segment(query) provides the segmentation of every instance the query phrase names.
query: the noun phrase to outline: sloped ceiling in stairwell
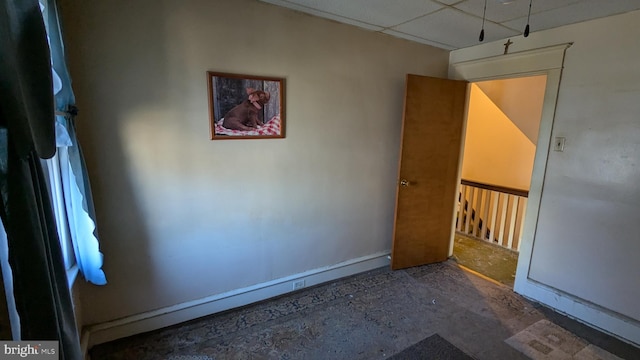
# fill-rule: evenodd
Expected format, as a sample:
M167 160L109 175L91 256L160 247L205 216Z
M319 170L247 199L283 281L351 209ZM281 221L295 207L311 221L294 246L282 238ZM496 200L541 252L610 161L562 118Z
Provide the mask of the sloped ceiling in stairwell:
M535 146L537 142L539 125L541 117L543 103L546 83L546 75L540 75L538 76L526 77L510 79L485 81L476 83L485 94L523 133Z
M472 84L470 97L462 167L462 178L468 180L489 184L528 190L532 172L536 146L532 143L528 139L482 91L478 86Z

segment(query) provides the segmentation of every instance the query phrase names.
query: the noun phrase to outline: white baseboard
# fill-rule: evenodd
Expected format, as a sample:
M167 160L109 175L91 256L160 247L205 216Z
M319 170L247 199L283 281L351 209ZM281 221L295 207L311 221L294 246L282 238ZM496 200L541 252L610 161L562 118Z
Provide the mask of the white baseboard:
M515 291L521 295L550 307L555 310L585 324L597 329L635 346L640 346L640 323L636 320L572 296L571 295L526 278L525 284L520 284L516 283Z
M155 310L85 327L82 338L83 350L87 350L94 345L137 334L154 330L173 325L205 316L285 294L293 291L293 282L304 280L305 288L389 265L388 251L354 259L341 263L300 273L244 288Z

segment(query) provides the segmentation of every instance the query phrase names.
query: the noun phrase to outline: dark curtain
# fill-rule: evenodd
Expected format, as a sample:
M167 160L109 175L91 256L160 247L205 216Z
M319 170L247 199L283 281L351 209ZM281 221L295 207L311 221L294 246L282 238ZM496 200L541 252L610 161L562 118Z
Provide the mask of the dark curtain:
M60 359L82 359L67 280L47 186L40 163L40 158L49 158L55 153L54 106L50 57L46 34L38 2L34 0L0 0L0 111L1 143L0 164L4 164L0 178L1 201L0 214L4 223L9 243L9 262L13 271L16 306L20 318L21 340L60 340Z

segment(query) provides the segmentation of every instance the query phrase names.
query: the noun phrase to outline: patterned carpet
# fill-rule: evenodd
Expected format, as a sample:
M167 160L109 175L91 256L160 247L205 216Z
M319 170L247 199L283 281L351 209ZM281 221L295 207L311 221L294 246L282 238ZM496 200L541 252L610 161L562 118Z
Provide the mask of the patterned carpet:
M115 359L156 359L199 360L216 359L385 359L433 335L437 334L469 356L478 359L528 359L525 355L504 341L538 321L549 317L542 308L536 306L514 293L508 287L499 286L463 271L453 262L449 262L396 271L384 268L293 293L274 299L157 331L99 345L90 350L92 360Z

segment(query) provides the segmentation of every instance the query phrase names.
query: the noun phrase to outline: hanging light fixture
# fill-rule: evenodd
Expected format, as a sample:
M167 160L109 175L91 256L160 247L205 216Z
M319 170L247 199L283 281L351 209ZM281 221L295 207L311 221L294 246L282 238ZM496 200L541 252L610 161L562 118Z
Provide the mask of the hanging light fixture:
M483 15L482 24L482 28L479 36L479 40L481 43L484 39L484 27L486 15L486 12L487 0L485 0L484 5Z
M487 0L485 0L484 3L482 22L482 26L481 31L479 35L479 42L483 42L485 35L485 31L484 27L486 19ZM532 0L530 0L527 18L527 23L523 35L524 37L528 37L530 32L530 20L532 5ZM506 5L514 2L517 0L496 0L503 5Z
M524 32L524 37L528 37L530 32L530 24L529 26L531 12L532 2L532 0L530 0L529 8L528 12L527 23Z

